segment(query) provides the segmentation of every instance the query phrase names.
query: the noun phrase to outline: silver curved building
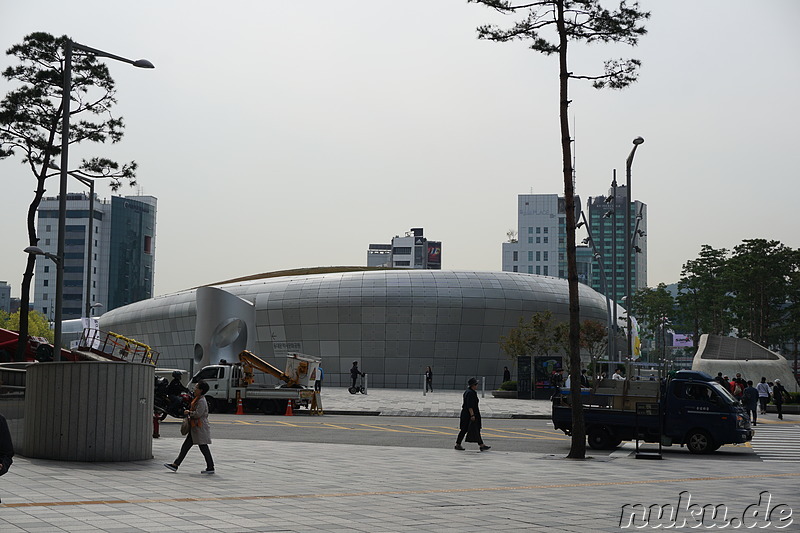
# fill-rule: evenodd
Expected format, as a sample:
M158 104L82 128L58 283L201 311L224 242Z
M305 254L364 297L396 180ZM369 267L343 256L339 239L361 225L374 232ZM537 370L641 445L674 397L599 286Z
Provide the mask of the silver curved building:
M232 358L245 347L269 361L280 363L286 351L322 356L326 387L349 383L349 370L354 360L369 375L369 386L395 388L421 387L421 377L428 364L434 369L434 387L447 389L462 388L469 376L487 376L487 387L498 386L503 367L511 363L498 344L500 337L518 324L519 317L542 311L551 311L556 321L568 321L568 287L565 279L509 272L344 269L339 268L306 275L267 274L179 292L127 305L104 314L100 320L101 328L143 341L161 352L159 366L197 370L200 366ZM584 285L580 285L581 319L606 323L606 297Z

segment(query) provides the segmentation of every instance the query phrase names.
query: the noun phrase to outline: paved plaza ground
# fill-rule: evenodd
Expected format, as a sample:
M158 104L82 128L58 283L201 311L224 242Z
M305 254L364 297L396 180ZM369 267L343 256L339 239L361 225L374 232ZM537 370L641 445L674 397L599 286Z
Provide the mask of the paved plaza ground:
M673 512L678 525L686 518L686 526L669 530L700 530L729 523L728 530L767 525L761 530L800 531L800 516L787 516L787 510L800 513L800 462L739 461L669 453L663 461L638 460L629 452L580 461L568 460L561 455L508 452L496 448L486 452L380 446L299 443L224 439L218 433L211 447L217 464L217 475L202 476L202 455L194 449L177 473L168 472L161 464L173 460L182 440L175 438L154 439L152 460L121 463L71 463L17 457L11 471L0 479L0 532L266 531L327 532L599 531L642 530L668 525L667 518L630 522L633 512L653 505ZM371 390L368 395L351 396L343 389L324 391L323 408L331 412L380 412L394 416L453 416L458 408L461 391L445 391L423 396L421 391ZM548 401L494 400L488 391L480 406L488 417L539 416L547 414ZM718 517L696 521L704 505L717 505ZM336 415L326 413L325 418L335 422Z

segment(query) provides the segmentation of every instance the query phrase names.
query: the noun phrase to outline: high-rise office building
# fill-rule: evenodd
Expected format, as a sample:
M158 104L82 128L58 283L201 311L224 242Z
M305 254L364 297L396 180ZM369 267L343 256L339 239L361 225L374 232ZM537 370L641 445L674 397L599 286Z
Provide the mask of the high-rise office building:
M390 244L370 244L367 253L367 267L384 267L441 270L441 259L442 245L441 241L428 241L423 234L423 228L413 228L402 237L395 236Z
M86 315L87 280L90 285L88 306L102 304L101 312L152 297L154 284L155 235L157 199L151 196L112 197L110 201L95 196L93 233L89 236L89 195L82 193L68 193L67 198L62 316L64 320L79 318ZM55 301L56 269L52 262L42 257L36 263L33 308L52 319ZM46 252L57 254L58 216L58 197L43 198L38 210L37 232L40 239L39 246ZM89 249L91 238L91 257L87 257Z
M518 224L516 240L512 239L502 244L502 271L517 272L567 278L566 235L566 203L564 198L554 194L523 194L518 196ZM578 263L579 277L582 271L585 278L588 274L590 254L583 250L578 255ZM576 213L580 212L580 197L575 196Z
M0 281L0 311L3 311L10 314L11 306L11 286L5 281Z
M625 253L626 239L631 238L633 243L630 261L631 285L633 292L647 286L647 206L639 201L633 201L629 204L631 228L625 229L625 209L627 190L624 185L609 189L608 195L590 198L588 204L589 224L596 249L602 257L609 297L621 305L626 306L622 299L626 292L625 265ZM595 260L591 269L590 286L601 293L606 294L601 275L599 261Z

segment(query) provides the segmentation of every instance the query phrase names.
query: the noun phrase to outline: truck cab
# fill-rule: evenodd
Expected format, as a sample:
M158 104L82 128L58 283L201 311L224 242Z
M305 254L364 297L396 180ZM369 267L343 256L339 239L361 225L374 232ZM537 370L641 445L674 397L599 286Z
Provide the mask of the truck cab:
M664 444L678 443L684 444L694 453L707 453L718 449L721 445L731 443L743 443L752 439L753 431L745 411L738 400L710 376L702 372L688 371L679 371L669 382L663 402L664 420Z

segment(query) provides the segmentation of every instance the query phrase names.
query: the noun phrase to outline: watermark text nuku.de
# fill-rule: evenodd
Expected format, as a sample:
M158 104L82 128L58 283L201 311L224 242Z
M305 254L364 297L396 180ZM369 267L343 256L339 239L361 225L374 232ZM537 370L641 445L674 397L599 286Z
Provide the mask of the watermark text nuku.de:
M681 491L678 496L678 502L674 504L626 504L622 506L619 527L625 529L659 528L664 529L681 528L756 529L770 527L776 529L788 528L793 522L793 509L786 504L774 503L771 494L767 491L762 491L758 497L758 502L747 506L740 513L724 504L703 504L693 503L691 494L687 491Z

